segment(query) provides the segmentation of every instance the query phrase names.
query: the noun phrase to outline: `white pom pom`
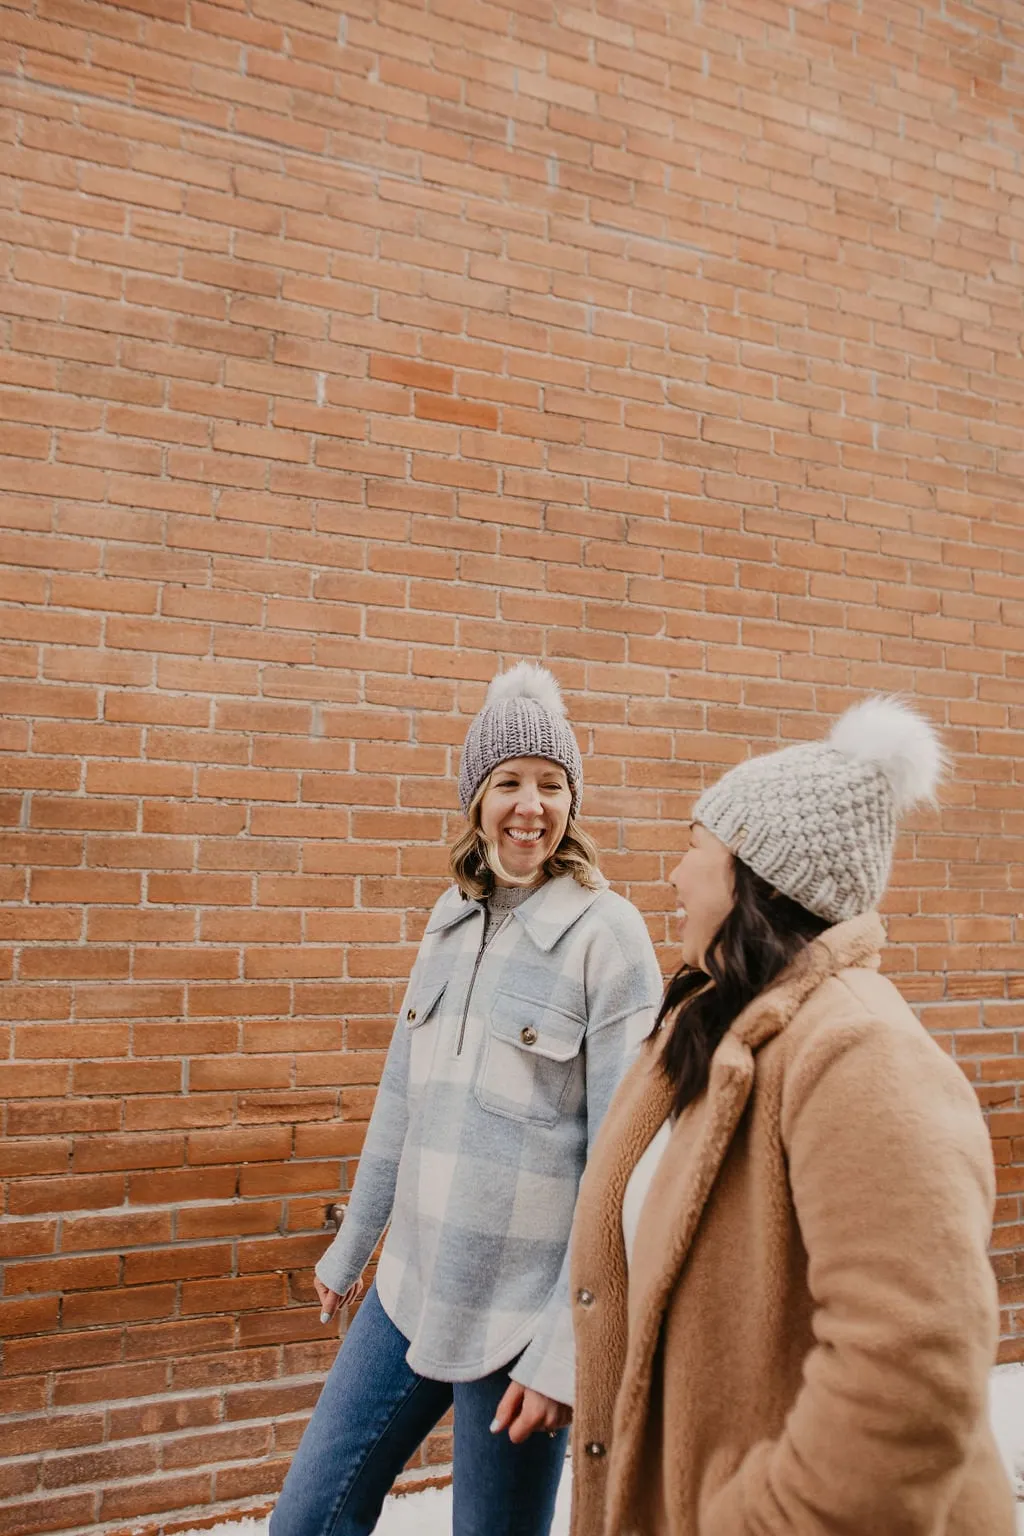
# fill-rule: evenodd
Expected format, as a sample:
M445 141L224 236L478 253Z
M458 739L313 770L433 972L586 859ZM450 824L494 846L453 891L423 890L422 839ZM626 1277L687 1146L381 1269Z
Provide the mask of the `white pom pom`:
M931 800L949 762L937 735L928 721L895 697L878 695L850 708L837 722L829 738L829 745L853 761L872 762L887 776L892 789L898 815L918 802Z
M563 717L566 712L558 682L548 670L536 664L521 662L508 672L497 674L489 685L484 707L515 697L526 697L534 700L549 713Z

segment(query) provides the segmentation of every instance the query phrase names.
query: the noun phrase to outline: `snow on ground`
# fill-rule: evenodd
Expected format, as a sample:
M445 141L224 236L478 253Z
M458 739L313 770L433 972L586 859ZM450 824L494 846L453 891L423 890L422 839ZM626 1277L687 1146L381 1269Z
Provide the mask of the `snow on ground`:
M996 1437L1020 1498L1024 1501L1024 1364L999 1367L992 1375L990 1397L991 1415ZM451 1489L432 1489L417 1494L388 1499L375 1536L451 1536ZM246 1519L237 1522L219 1525L212 1531L183 1533L183 1536L267 1536L267 1520ZM567 1536L569 1525L569 1501L570 1477L568 1466L560 1491L552 1536ZM1024 1536L1024 1502L1018 1506L1018 1532Z
M429 1490L419 1493L387 1500L382 1518L377 1527L376 1536L450 1536L452 1525L452 1500L450 1488ZM183 1536L267 1536L268 1521L248 1519L234 1523L219 1525L212 1531L183 1533ZM569 1504L570 1484L568 1472L561 1485L552 1536L567 1536L569 1528Z
M1014 1364L996 1368L990 1379L990 1410L992 1423L998 1444L1014 1484L1018 1499L1024 1501L1024 1364Z

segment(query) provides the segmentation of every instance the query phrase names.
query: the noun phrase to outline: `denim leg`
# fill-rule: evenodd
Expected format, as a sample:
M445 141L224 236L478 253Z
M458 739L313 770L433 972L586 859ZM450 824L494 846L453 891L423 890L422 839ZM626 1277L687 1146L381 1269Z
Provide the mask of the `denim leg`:
M553 1438L541 1430L519 1446L513 1445L506 1432L493 1436L488 1428L510 1380L507 1367L477 1382L456 1384L454 1391L455 1415L454 1446L454 1505L453 1536L549 1536L559 1484L566 1457L568 1430L558 1431Z
M452 1385L426 1379L413 1372L404 1360L409 1344L386 1316L373 1285L348 1330L291 1465L270 1522L270 1536L370 1536L376 1526L386 1494L405 1463L452 1403Z

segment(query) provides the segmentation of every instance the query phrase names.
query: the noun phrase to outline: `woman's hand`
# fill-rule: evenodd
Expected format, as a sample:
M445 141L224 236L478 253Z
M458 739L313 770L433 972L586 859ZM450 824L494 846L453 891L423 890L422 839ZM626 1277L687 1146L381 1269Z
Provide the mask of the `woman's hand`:
M566 1404L512 1381L502 1398L490 1427L492 1433L498 1434L507 1428L510 1440L515 1444L523 1443L534 1432L545 1431L551 1434L571 1424L572 1410Z
M318 1277L314 1276L314 1286L321 1305L320 1321L326 1325L341 1307L345 1307L356 1301L363 1292L363 1283L361 1279L356 1280L342 1296L329 1289Z

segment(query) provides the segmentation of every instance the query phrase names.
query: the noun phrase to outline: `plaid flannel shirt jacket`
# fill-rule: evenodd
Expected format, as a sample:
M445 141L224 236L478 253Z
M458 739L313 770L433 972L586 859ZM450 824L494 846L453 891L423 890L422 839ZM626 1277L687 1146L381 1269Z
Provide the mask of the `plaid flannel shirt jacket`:
M391 1222L377 1271L377 1290L386 1313L409 1342L408 1364L424 1376L447 1381L477 1380L515 1359L514 1379L566 1404L573 1402L574 1354L568 1271L568 1247L579 1181L591 1146L614 1091L655 1019L663 984L647 928L633 905L607 888L589 892L567 875L548 882L512 911L483 949L484 903L466 899L452 886L431 913L392 1039L345 1221L315 1271L328 1287L341 1294L361 1274L386 1226Z

